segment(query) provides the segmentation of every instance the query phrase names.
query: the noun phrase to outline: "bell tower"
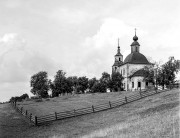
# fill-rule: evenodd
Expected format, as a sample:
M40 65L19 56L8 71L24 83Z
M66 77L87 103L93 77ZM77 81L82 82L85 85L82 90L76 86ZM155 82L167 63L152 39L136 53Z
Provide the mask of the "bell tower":
M118 45L117 54L115 56L115 61L112 67L112 72L115 72L119 70L119 68L123 63L123 56L120 52L119 39L118 37Z

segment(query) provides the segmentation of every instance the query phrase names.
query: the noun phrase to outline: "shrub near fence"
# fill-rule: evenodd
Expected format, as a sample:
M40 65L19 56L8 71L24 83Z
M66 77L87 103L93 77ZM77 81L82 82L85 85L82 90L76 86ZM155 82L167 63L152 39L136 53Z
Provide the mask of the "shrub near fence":
M148 91L141 91L132 95L126 97L126 96L119 99L115 101L110 101L107 103L97 105L93 105L85 108L76 109L67 111L59 112L58 113L56 112L48 115L40 116L34 116L26 110L23 110L23 107L18 107L17 108L16 103L12 103L12 104L17 110L18 111L23 115L30 120L30 122L34 123L36 125L41 125L47 122L69 118L83 115L97 112L113 108L138 100L146 97L149 96L163 92L168 91L168 89L164 90ZM179 88L178 86L177 88Z

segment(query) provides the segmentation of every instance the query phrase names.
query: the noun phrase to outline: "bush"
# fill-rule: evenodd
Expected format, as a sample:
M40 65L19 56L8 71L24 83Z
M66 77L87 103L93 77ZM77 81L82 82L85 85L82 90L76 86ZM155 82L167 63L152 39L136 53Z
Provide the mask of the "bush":
M45 98L45 101L49 101L51 100L47 98L46 100Z
M31 99L42 99L41 96L32 96Z
M40 99L36 99L35 102L42 102L44 100Z

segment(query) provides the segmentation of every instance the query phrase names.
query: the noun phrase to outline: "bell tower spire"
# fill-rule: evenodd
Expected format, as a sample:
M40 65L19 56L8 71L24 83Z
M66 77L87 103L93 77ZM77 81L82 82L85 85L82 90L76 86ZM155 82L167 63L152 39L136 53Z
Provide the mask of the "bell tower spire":
M115 70L115 73L118 69L123 63L123 56L120 52L119 38L118 37L118 41L117 54L115 56L115 61L112 67L112 71L114 72Z
M119 41L119 37L118 40L118 45L117 54L120 54L120 50Z
M115 56L115 61L122 62L123 62L123 56L120 52L119 39L118 37L118 45L117 54Z

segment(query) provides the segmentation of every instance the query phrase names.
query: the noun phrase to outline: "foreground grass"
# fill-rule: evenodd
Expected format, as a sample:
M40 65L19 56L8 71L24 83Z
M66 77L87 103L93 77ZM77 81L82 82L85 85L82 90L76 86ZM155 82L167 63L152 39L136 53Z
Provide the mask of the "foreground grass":
M158 95L151 96L143 99L120 107L105 111L96 113L58 121L52 123L45 126L37 127L28 126L26 125L22 132L11 131L12 136L21 137L50 137L57 138L61 137L63 138L70 137L68 138L75 137L90 138L103 137L138 138L164 137L173 138L178 138L179 136L179 90L171 90L171 91L158 94ZM8 129L10 130L13 129L15 130L15 128ZM30 129L24 129L29 128Z

